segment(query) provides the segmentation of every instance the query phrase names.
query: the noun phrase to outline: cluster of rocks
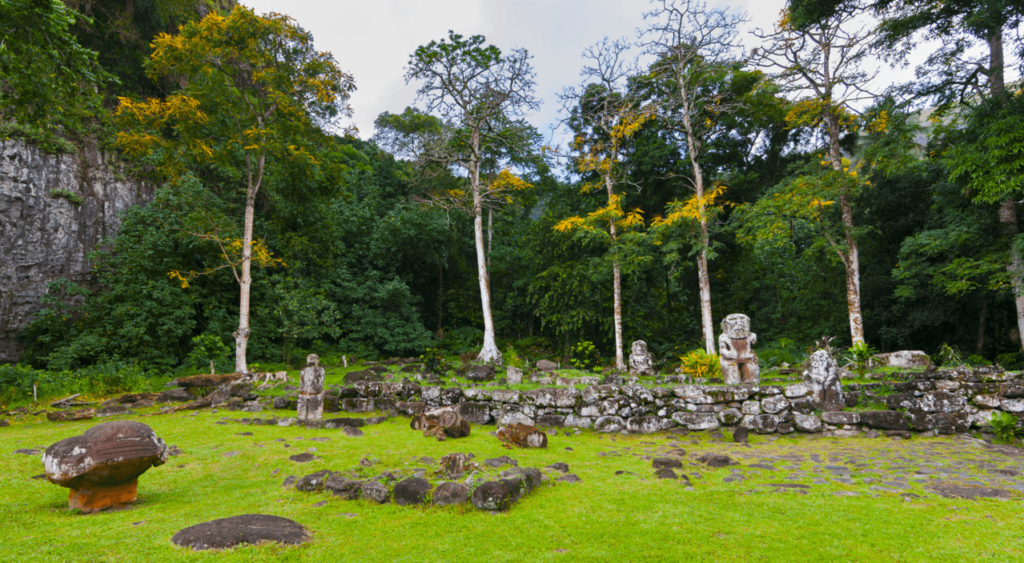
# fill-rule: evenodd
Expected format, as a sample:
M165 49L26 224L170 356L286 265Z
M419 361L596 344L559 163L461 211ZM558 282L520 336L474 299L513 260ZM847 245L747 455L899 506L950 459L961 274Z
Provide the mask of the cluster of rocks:
M482 463L474 462L475 456L470 453L453 453L442 457L434 475L441 479L436 486L426 479L426 470L422 469L407 477L397 470L385 471L373 478L363 479L360 474L366 468L374 465L374 460L364 459L360 464L364 469L341 472L323 470L298 478L291 476L285 479L284 486L303 492L327 492L343 500L367 500L380 504L392 502L401 506L411 506L431 504L442 506L470 503L479 510L503 512L550 479L539 469L518 467L518 461L505 456L486 460ZM568 464L556 463L544 469L563 474L557 478L558 482L573 483L581 480L569 472ZM489 474L500 469L496 476ZM424 457L422 461L434 461Z

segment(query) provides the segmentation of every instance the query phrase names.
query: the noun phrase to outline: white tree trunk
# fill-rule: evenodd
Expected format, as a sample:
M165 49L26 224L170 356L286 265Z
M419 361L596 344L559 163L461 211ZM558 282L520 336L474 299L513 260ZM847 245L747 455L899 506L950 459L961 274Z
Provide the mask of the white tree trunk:
M1016 311L1018 335L1022 335L1020 339L1023 350L1024 348L1024 265L1020 255L1011 250L1011 257L1006 269L1010 276L1014 295ZM1012 245L1017 232L1017 216L1014 202L1011 198L1001 203L999 211L999 219L1006 229Z
M497 349L491 306L489 278L487 267L488 258L484 244L483 213L479 174L479 131L474 129L471 141L474 155L471 160L469 169L473 199L473 214L474 218L475 242L478 266L478 279L480 288L481 302L484 324L484 337L483 345L476 360L483 362L493 362L499 366L502 362L502 353Z
M622 311L622 289L620 268L614 244L617 238L617 233L614 221L610 221L609 230L613 246L612 250L613 254L612 260L613 272L613 316L615 343L615 369L620 370L626 370L624 354ZM613 186L611 177L606 175L605 180L610 205L613 192Z
M502 360L502 355L496 346L494 326L491 310L489 279L487 268L487 260L485 254L483 231L483 218L478 206L475 214L474 221L476 249L478 265L478 276L480 288L482 310L484 323L484 339L483 346L476 360L484 362L493 362L500 364Z
M248 373L246 355L247 343L250 332L249 321L251 277L251 248L254 217L254 207L255 193L251 197L247 197L245 213L242 253L241 277L239 281L240 289L240 299L239 326L234 335L236 347L235 373Z
M714 333L711 305L710 284L705 249L701 249L698 255L698 269L701 310L702 330L705 343L706 353L711 354L715 352Z
M235 373L248 373L246 356L247 344L250 333L249 317L250 301L252 247L255 203L256 195L261 184L265 161L265 156L261 154L258 159L254 178L250 157L247 153L246 158L248 177L248 185L246 201L243 234L241 275L238 279L240 294L239 326L237 331L233 333L236 345Z
M852 204L848 195L844 194L839 197L846 244L847 248L845 253L840 253L844 266L846 277L846 287L851 340L854 345L865 342L861 302L859 278L859 253L854 228ZM825 117L829 139L829 156L833 169L838 172L843 171L841 151L839 143L840 132L837 118L831 112L826 112Z

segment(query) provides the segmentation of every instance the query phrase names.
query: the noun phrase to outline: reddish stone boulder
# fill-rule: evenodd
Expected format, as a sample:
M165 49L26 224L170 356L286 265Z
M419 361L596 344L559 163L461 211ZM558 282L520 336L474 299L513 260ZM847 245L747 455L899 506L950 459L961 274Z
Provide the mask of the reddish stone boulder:
M162 465L167 461L168 447L147 425L133 421L116 421L97 425L81 435L65 439L50 446L42 456L47 479L53 483L70 489L69 498L69 508L77 508L87 513L125 506L135 501L137 492L137 478L151 467Z

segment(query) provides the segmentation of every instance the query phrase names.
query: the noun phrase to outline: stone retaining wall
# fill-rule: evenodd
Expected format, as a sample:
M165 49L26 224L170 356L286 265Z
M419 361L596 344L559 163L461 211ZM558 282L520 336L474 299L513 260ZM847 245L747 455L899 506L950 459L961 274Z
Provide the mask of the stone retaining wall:
M806 384L746 386L677 385L673 387L647 386L642 384L592 385L581 390L571 386L520 391L488 387L465 388L420 385L412 382L359 381L348 387L336 386L326 393L325 412L363 412L393 410L410 416L441 406L458 405L461 415L475 424L505 424L523 415L540 427L587 427L603 432L648 433L679 426L692 430L709 430L725 426L741 426L758 433L825 432L850 435L869 430L950 434L987 426L996 411L1010 412L1018 418L1018 426L1024 426L1024 382L1018 373L960 369L956 370L933 370L912 381L887 383L849 384L843 387L847 410L836 412L820 412ZM295 409L295 397L276 397L274 407ZM884 404L887 410L848 410L864 404Z

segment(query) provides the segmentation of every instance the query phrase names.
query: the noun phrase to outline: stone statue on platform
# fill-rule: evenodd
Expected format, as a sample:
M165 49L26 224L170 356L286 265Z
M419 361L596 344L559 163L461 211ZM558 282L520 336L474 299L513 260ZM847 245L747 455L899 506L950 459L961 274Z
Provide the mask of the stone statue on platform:
M811 354L809 361L809 369L803 372L803 383L812 389L811 396L816 407L825 412L834 412L842 410L845 406L845 402L840 379L838 373L838 364L828 349L820 349Z
M719 338L720 365L722 370L724 383L731 385L742 384L759 384L759 366L758 359L753 350L753 346L758 341L755 333L750 332L750 318L743 314L731 314L722 321L722 333Z
M299 395L297 409L297 417L300 423L318 423L322 420L324 400L324 388L325 370L319 366L319 356L311 353L307 358L307 363L300 373Z
M632 343L631 348L631 353L629 359L629 371L631 375L638 376L652 376L657 374L654 364L653 356L648 351L646 341L639 340Z

